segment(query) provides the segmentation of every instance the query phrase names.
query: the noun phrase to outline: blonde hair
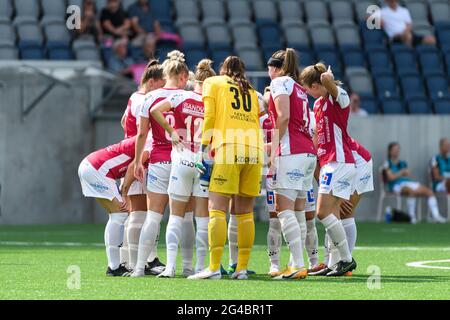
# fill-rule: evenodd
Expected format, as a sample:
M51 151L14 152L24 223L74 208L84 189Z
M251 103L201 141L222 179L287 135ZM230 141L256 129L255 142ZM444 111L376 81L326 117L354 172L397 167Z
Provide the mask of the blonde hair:
M173 50L167 54L167 58L162 64L164 76L166 77L166 79L177 77L181 74L184 73L188 74L189 72L188 66L186 65L184 55L183 53L177 50Z
M309 87L311 87L313 83L316 83L321 84L321 75L327 71L327 69L324 63L320 62L313 65L311 65L305 68L301 73L299 79L300 84L305 85ZM342 82L338 80L334 81L337 86L341 86Z
M216 76L216 73L212 67L213 62L209 59L203 59L197 64L195 72L195 81L200 82L202 82L206 79L210 77Z
M296 51L291 48L286 48L286 50L280 50L275 52L272 56L272 58L282 61L281 70L281 76L287 76L291 77L294 81L299 82L299 75L300 77L299 66L298 57Z
M163 71L162 67L159 63L159 61L155 59L151 59L146 66L146 67L141 77L140 86L141 87L145 85L150 79L159 80L163 78Z

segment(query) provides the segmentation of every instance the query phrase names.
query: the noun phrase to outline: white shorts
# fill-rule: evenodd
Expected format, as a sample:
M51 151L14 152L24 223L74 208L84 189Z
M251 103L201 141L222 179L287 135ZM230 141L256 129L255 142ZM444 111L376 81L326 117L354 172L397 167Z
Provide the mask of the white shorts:
M142 195L146 195L146 191L145 184L142 183L138 180L134 180L130 186L130 187L127 194L129 196Z
M311 212L316 211L316 201L313 188L311 188L307 193L305 208L305 212Z
M355 164L332 162L321 167L320 171L319 190L319 194L328 194L332 193L334 196L345 199L345 200L349 200L351 195L354 191L354 184L356 172Z
M354 184L354 191L356 190L357 194L360 195L364 193L370 192L374 190L373 179L373 163L372 159L368 162L360 157L358 157L362 159L356 159L356 172Z
M445 193L447 192L446 185L446 180L444 180L440 182L436 185L435 190L437 192L445 192Z
M420 184L419 182L411 181L405 181L394 185L393 190L394 193L400 194L403 188L406 187L407 187L413 190L413 191L417 190L420 186Z
M107 177L99 173L86 158L79 164L78 174L80 179L83 195L86 197L91 197L112 200L116 198L122 203L122 198L120 194L119 189L114 179Z
M275 200L275 196L273 188L273 177L271 176L266 176L266 203L268 211L269 212L276 212Z
M276 167L277 169L274 181L274 187L275 193L286 195L282 190L289 190L289 199L294 200L297 198L306 198L306 192L311 189L317 160L316 156L312 154L295 154L293 155L280 156L276 158ZM293 191L297 191L297 196L295 196Z
M196 154L185 148L181 151L174 148L171 155L172 161L172 165L168 190L169 195L172 195L184 197L189 197L192 195L195 197L209 198L209 190L200 186L200 177L196 168L195 167L195 162Z
M168 188L171 169L171 162L158 162L160 163L149 164L147 176L147 191L160 194L168 194Z

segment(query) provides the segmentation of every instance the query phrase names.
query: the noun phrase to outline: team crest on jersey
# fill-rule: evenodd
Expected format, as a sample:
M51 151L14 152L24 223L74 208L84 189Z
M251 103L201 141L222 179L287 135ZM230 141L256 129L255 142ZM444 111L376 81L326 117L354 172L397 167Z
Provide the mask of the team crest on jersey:
M266 200L267 198L267 204L269 205L273 205L275 202L274 192L272 191L267 191L267 195Z
M218 176L214 178L214 180L218 185L222 185L226 182L229 181L221 175L218 175Z
M309 203L313 203L315 200L314 194L314 190L312 188L311 190L307 192L307 202Z

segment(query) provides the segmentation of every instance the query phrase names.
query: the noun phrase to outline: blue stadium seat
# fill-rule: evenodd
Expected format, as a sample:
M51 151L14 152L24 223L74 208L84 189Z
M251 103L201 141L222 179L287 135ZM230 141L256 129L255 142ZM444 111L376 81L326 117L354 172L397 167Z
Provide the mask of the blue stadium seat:
M36 45L30 44L31 45L26 45L20 46L20 58L23 60L40 60L45 59L44 53L42 48L41 47Z
M413 72L418 70L417 65L417 58L413 50L409 49L401 49L403 50L398 50L393 52L394 61L396 66L397 71L411 71Z
M361 108L362 108L368 112L370 114L376 114L380 112L379 107L379 105L377 99L369 96L362 96L360 97L361 101Z
M47 55L48 59L53 60L73 60L73 54L69 47L65 47L67 46L57 47L55 46L51 48L47 48Z
M438 33L438 39L442 49L446 50L450 48L450 29L440 29L442 30L438 30L437 35Z
M444 98L450 98L449 82L445 76L435 75L431 76L426 77L426 84L430 97L432 100L436 100Z
M422 78L418 76L412 75L405 75L400 78L401 87L403 92L403 96L407 99L421 98L425 98L426 96L424 88L424 83Z
M378 97L382 100L384 99L395 98L399 98L399 90L396 78L388 74L382 75L383 74L376 76L374 79Z
M442 59L441 54L436 51L437 52L423 52L419 54L419 59L421 66L423 74L426 75L433 73L444 73L444 71Z
M450 114L450 99L448 98L446 99L442 99L434 101L434 110L436 114Z
M373 74L384 73L388 73L386 72L392 73L392 69L391 60L389 54L387 50L368 50L367 52L369 64Z
M327 49L335 49L336 45L335 35L331 26L326 22L322 21L316 22L310 22L308 26L309 28L310 38L312 41L313 45L316 50Z
M302 68L313 64L317 62L317 60L313 51L307 50L297 50L297 51L299 58L299 63Z
M333 72L339 72L339 74L342 70L342 66L341 61L339 54L339 51L335 50L328 50L325 49L321 50L317 50L316 52L316 56L318 61L323 61L327 66L331 65Z
M185 50L196 49L205 49L205 38L203 30L199 24L195 24L189 23L190 24L180 25L179 28L179 33L183 41L183 46Z
M341 53L344 63L346 67L366 67L366 59L362 50L358 49L353 49L349 50L345 50L343 53L342 51Z
M408 101L408 107L409 113L414 114L428 114L432 113L431 106L428 100L424 98L416 98Z
M0 0L0 20L8 21L9 22L11 18L13 11L13 7L10 0Z
M206 51L205 50L201 50L195 49L197 50L190 50L185 52L186 62L190 70L194 70L199 61L207 57L208 55Z
M169 0L149 0L149 1L153 15L157 17L161 24L168 23L172 23L173 21L172 16L171 1Z
M215 50L210 54L212 54L212 58L215 71L218 73L221 65L225 59L227 57L234 54L233 51L229 50Z
M446 52L448 53L445 53L445 61L447 68L447 74L450 74L450 52Z
M231 34L229 29L228 29L226 24L213 24L205 27L205 32L208 44L208 46L212 51L218 49L231 49L232 45Z
M277 21L277 7L274 1L270 0L257 0L253 1L253 10L255 18L255 23L258 25L264 24L268 22L273 23L271 22L276 23Z
M19 59L19 55L16 46L12 45L5 44L5 45L0 44L0 60L15 60Z
M284 45L281 39L282 37L282 32L277 24L264 24L258 27L258 34L260 42L262 49L272 49L276 48L280 49L284 47Z
M382 107L384 115L385 114L401 114L406 113L406 110L402 100L398 98L392 98L390 99L386 99L381 102Z
M385 48L385 35L383 31L378 29L368 29L365 22L364 22L360 24L360 27L364 46L366 50L370 49L379 48Z

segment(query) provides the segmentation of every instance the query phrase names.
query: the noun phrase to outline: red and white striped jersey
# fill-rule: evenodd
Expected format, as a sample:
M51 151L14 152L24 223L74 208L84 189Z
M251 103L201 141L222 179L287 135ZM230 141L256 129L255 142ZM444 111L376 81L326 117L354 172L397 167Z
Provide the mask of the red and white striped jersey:
M127 107L125 111L125 118L124 127L125 139L132 137L137 135L138 131L139 113L141 107L145 99L145 94L141 92L137 91L130 96Z
M369 151L362 146L359 142L351 137L350 136L351 148L353 153L354 159L355 157L355 162L358 166L358 160L361 160L358 158L362 158L365 162L371 161L372 157Z
M141 107L140 116L142 117L149 118L149 122L152 133L152 148L149 159L149 163L167 162L171 162L171 155L172 145L170 136L158 123L154 118L150 116L150 110L154 105L170 96L184 91L185 90L174 88L162 88L149 92L146 96L145 100ZM175 118L172 110L164 113L165 118L172 127L175 125Z
M270 86L270 92L269 111L273 124L276 125L277 117L278 117L275 106L274 101L275 98L281 95L288 95L290 102L290 117L288 127L286 133L280 139L280 144L277 150L277 155L285 155L307 153L316 154L311 136L309 130L310 114L306 92L303 87L302 87L291 78L286 76L273 79Z
M321 97L316 100L314 106L314 111L316 122L316 131L318 143L318 148L317 153L321 167L330 162L349 163L356 163L352 153L350 137L347 132L347 128L350 109L349 107L350 101L348 94L344 89L338 87L338 94L336 100L330 95L326 99Z
M202 99L202 95L191 91L181 91L170 96L166 99L170 103L175 119L175 123L174 127L186 147L190 147L191 151L197 152L199 150L201 143L201 139L204 115L204 105Z

